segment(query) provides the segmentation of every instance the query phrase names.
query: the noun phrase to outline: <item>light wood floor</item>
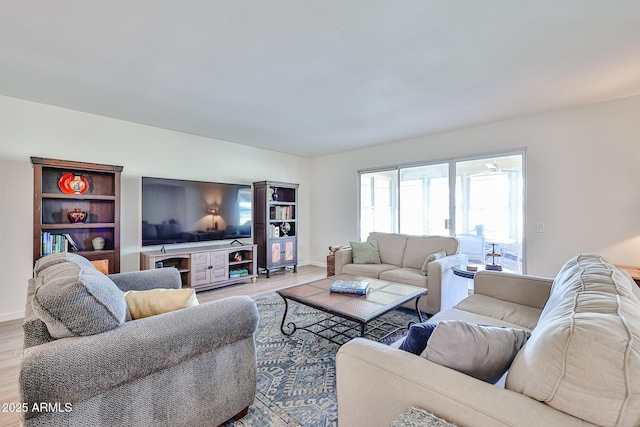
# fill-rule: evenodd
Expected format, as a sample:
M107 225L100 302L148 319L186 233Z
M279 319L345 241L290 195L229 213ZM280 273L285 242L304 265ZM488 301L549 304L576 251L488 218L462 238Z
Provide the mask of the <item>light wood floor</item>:
M260 276L255 283L245 283L233 285L218 289L198 293L197 296L200 303L212 301L235 295L246 295L253 297L298 284L326 277L326 269L322 267L308 266L298 267L298 273L289 272L274 274L268 279L264 276ZM23 335L21 327L22 319L0 323L0 405L7 403L19 403L18 385L19 367L21 363ZM2 406L0 406L0 427L12 427L19 426L19 418L17 414L2 412Z

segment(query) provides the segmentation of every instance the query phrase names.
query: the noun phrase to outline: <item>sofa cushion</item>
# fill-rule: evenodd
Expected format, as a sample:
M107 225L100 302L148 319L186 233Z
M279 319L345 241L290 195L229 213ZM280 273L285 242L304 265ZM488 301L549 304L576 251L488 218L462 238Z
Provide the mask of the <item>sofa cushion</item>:
M371 240L364 242L349 242L352 249L352 256L354 264L380 264L381 262L378 244L377 240Z
M119 326L124 323L126 315L126 304L123 294L113 282L106 276L93 268L86 268L72 262L68 262L53 265L41 271L36 280L36 285L32 303L34 314L45 323L50 334L55 338L90 335L102 332Z
M440 322L433 332L422 355L431 361L490 383L496 383L508 369L519 350L527 342L530 332L520 329L471 324L463 321L452 320Z
M374 278L378 278L382 272L398 268L397 266L388 264L347 264L343 266L342 271L343 274L348 274L358 276L364 276Z
M540 309L506 301L480 294L472 294L456 305L458 309L505 321L511 324L519 326L525 329L532 330L537 324L542 309Z
M548 303L543 310L540 320L527 343L516 357L508 374L506 384L507 388L543 402L556 409L597 425L618 426L640 426L640 302L631 289L636 284L600 257L592 255L580 255L568 261L559 272Z
M376 240L378 243L380 254L381 262L385 264L392 264L398 267L402 266L408 236L403 234L371 232L367 240Z
M393 281L424 288L427 288L427 277L422 275L419 269L409 268L397 268L385 271L380 273L379 278L385 280Z
M428 274L428 265L435 260L443 258L447 256L446 252L443 250L441 250L430 255L426 258L420 270L421 274L425 276L429 275Z
M506 321L482 315L469 312L455 308L450 308L439 312L429 318L429 322L434 323L446 320L458 320L476 324L491 325L516 328L520 328L520 326Z
M139 291L128 291L123 294L125 298L130 315L133 320L139 319L194 306L199 304L195 294L195 289L164 289L163 288Z
M57 264L68 263L70 262L89 269L95 268L95 266L87 259L77 254L70 252L62 252L60 253L56 253L45 256L37 260L34 267L34 278L37 278L41 271L45 270L47 268Z
M455 238L440 236L409 236L407 240L403 258L401 266L412 268L421 269L427 257L437 252L444 250L448 256L457 253L458 249L458 242Z

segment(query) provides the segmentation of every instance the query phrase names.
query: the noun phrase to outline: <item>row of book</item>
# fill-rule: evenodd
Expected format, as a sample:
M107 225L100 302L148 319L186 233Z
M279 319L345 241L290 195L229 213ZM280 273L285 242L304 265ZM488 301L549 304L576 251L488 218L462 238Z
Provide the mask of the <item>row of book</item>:
M294 219L294 206L274 206L270 209L272 209L271 219L279 220L290 219Z
M370 283L365 281L355 281L335 280L330 287L330 292L360 295L366 295L369 291Z
M53 253L73 251L77 251L78 247L76 243L70 235L66 233L64 234L54 234L47 232L41 232L41 255L43 256L48 255Z
M249 272L248 269L235 269L229 271L229 277L232 278L236 278L241 277L248 276Z

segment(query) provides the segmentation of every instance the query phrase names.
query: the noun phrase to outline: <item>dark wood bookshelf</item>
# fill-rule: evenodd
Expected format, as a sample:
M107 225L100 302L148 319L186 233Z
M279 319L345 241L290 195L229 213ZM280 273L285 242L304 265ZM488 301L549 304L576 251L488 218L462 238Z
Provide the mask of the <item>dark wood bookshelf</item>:
M78 247L77 253L93 261L107 260L109 273L116 273L120 271L120 199L122 166L35 157L31 157L34 173L33 262L43 256L43 233L54 235L70 235ZM87 184L87 189L81 194L65 194L60 185L62 177L69 173L82 176ZM87 213L86 222L71 223L67 217L67 213L77 209ZM102 237L105 241L104 248L97 250L93 248L92 240L97 237Z

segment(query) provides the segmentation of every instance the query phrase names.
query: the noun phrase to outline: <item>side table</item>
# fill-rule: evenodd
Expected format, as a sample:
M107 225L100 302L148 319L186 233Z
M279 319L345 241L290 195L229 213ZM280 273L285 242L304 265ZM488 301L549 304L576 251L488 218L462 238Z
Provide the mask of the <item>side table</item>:
M470 295L474 289L473 285L473 281L477 272L482 271L487 271L485 265L479 265L471 264L472 266L477 267L477 271L471 271L467 270L467 266L459 265L452 266L452 270L455 275L465 278L472 280L470 281L468 287ZM516 273L513 271L509 270L503 268L500 272Z
M458 265L454 265L452 269L455 275L469 279L474 279L475 275L478 271L482 271L486 269L485 268L484 265L472 265L476 267L477 267L477 271L471 271L467 270L466 266Z
M639 287L640 285L640 267L629 266L623 265L615 265L616 268L626 270L630 275Z

